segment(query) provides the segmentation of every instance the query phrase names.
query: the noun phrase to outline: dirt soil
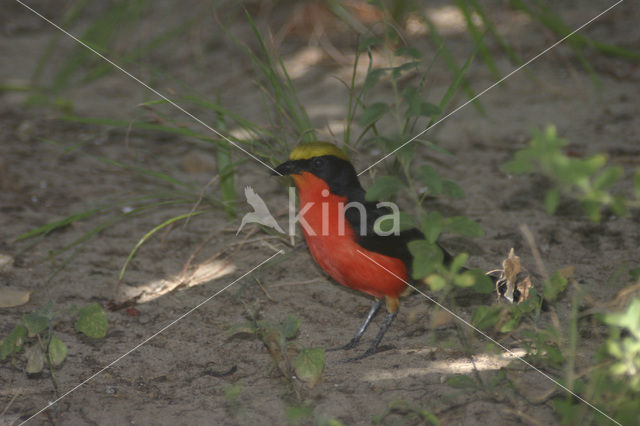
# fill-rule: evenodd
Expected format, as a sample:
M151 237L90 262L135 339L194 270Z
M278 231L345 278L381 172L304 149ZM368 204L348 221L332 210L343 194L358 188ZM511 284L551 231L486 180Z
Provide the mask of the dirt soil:
M31 420L30 424L285 424L293 418L291 407L306 405L311 413L302 424L336 419L346 424L369 424L395 400L436 413L443 424L553 424L559 421L550 402L531 404L555 385L520 362L491 356L490 342L450 320L431 327L432 303L417 294L406 297L378 355L354 363L334 364L348 354L329 351L322 379L312 388L282 376L262 342L253 335L229 336L227 330L248 320L249 311L276 325L292 315L301 320L298 347L333 347L349 341L373 300L334 283L315 266L300 238L295 249L249 225L236 237L240 217L228 223L221 208L211 210L150 238L137 253L124 278L123 289L150 288L183 281L182 270L194 253L189 270L201 274L185 286L127 310L108 311L109 329L106 339L93 340L76 333L68 308L96 301L107 311L125 258L144 233L171 217L191 211L191 204L157 208L151 213L116 222L75 250L52 254L108 218L76 222L37 241L15 242L17 235L76 212L171 188L157 181L103 162L105 158L170 174L218 198L217 183L205 186L217 174L215 148L187 137L68 122L56 108L24 107L26 93L7 90L0 95L0 253L16 259L13 266L0 271L0 286L34 290L28 304L0 310L0 336L6 336L23 315L52 303L59 315L54 332L68 345L69 357L55 371L29 376L6 361L0 365L0 424L19 424L62 395L66 396ZM566 45L560 45L482 96L486 117L469 104L424 136L452 152L453 159L420 146L415 155L464 188L465 199L432 201L430 206L450 215L464 214L480 222L486 233L481 239L443 238L445 247L470 252L472 266L495 268L513 246L537 279L543 275L519 229L524 224L533 232L547 272L574 265L576 282L556 306L561 323L568 319L573 294L585 290L592 303L610 301L628 281L624 267L639 264L639 213L622 218L607 213L600 224L591 223L577 204L565 201L555 216L546 215L542 201L548 183L534 176L513 177L500 167L529 142L530 129L553 123L577 156L605 153L611 162L625 165L625 180L617 189L630 197L629 176L640 164L640 67L624 61L591 53L587 56L602 86L597 88ZM122 50L181 20L201 16L189 31L126 68L162 93L177 94L186 86L205 99L220 97L224 106L260 124L267 121L249 59L222 31L211 10L232 6L166 1L155 4L120 44ZM269 27L281 38L280 51L291 68L301 100L323 138L340 140L348 93L341 80L348 77L357 38L341 26L319 28L334 47L319 42L300 16L300 3L272 6L249 5L261 28ZM28 81L52 36L61 37L40 81L46 82L77 44L16 3L3 6L0 82ZM79 116L123 119L150 117L138 104L157 97L119 71L93 81L76 81L62 93ZM552 44L557 38L500 2L488 2L487 9L504 38L513 44L523 58L531 58ZM640 50L640 7L626 1L583 31L597 40ZM286 185L237 150L233 158L240 161L236 185L239 191L249 184L272 206L286 206ZM487 380L508 364L506 374L519 391L454 389L445 383L448 376L461 373ZM558 13L574 28L608 7L608 1L558 2ZM444 35L461 65L474 47L452 14ZM232 34L254 47L255 41L241 13L219 12ZM439 60L429 75L430 95L437 101L452 79ZM492 76L477 58L467 74L476 93L492 84ZM587 367L600 341L596 334L582 338L576 366ZM105 9L97 2L70 31L78 35ZM47 1L29 3L57 23L65 12ZM359 171L381 155L370 148L351 154ZM281 249L286 252L281 261L234 281ZM424 34L413 34L409 41L431 58L435 53ZM515 68L495 46L491 46L503 76ZM187 126L206 132L179 111L168 107L162 110ZM463 334L476 354L477 373L458 339ZM510 335L495 335L514 351L523 346ZM452 309L468 319L477 300ZM384 422L421 422L394 412ZM230 287L174 324L175 320L233 282ZM378 316L364 339L371 340L383 316ZM381 86L378 97L391 98L391 88ZM215 118L210 113L201 119L213 125ZM429 6L446 11L446 2ZM455 101L458 105L467 100L459 93ZM299 23L279 32L291 20ZM558 379L563 371L547 371ZM241 213L251 210L241 203Z

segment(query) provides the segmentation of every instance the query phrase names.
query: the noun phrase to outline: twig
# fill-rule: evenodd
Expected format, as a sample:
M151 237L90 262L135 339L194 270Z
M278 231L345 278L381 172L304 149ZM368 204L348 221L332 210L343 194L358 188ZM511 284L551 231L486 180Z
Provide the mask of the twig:
M545 280L549 281L549 275L540 253L538 249L533 235L529 228L526 224L520 225L520 229L526 240L531 250L539 270Z
M254 277L254 279L259 287L264 293L267 298L271 301L277 303L277 299L276 301L268 292L261 282L257 277Z
M17 397L22 391L23 387L20 387L12 397L7 404L0 415L3 416L4 416L11 406Z
M204 198L204 194L208 187L210 186L219 179L220 175L218 174L211 179L210 179L208 183L203 187L199 194L199 196L196 202L189 213L189 215L185 221L183 226L186 227L190 220L191 214L193 214L195 211L199 206L203 198Z
M529 423L533 425L538 425L542 426L546 424L544 423L539 421L534 417L519 410L508 408L503 408L502 410L507 413L514 415Z
M533 235L529 228L526 224L521 224L520 228L531 250L537 265L538 269L542 275L545 281L549 282L550 278L547 270L539 250L537 246ZM555 309L549 303L549 312L552 321L556 329L561 329L561 325Z

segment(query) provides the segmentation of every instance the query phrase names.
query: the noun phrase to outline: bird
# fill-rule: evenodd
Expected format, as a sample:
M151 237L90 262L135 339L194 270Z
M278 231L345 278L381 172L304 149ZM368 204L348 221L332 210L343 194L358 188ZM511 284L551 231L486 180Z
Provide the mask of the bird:
M237 236L247 223L257 223L274 229L281 233L285 233L283 229L279 225L271 214L264 200L257 194L255 192L252 187L247 186L244 191L247 202L253 207L254 211L245 214L242 219L241 224L236 233Z
M395 233L384 233L375 232L374 226L378 218L389 214L391 209L365 199L365 191L347 154L331 142L306 142L298 145L290 154L289 159L275 168L275 174L292 177L298 192L302 230L309 250L316 263L332 278L338 283L372 296L375 300L364 321L353 338L345 345L334 349L349 350L357 346L374 316L384 303L386 310L386 315L371 346L363 354L345 361L356 361L375 354L386 332L398 313L400 296L411 282L413 257L408 246L411 241L425 239L423 233L414 227ZM444 264L449 264L453 258L448 252L440 247L443 253ZM362 210L344 207L362 205Z

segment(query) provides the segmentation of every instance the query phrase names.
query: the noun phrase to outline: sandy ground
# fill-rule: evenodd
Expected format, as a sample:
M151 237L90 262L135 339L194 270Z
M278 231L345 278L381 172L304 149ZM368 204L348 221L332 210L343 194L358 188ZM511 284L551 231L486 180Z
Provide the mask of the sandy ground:
M315 266L302 243L295 249L250 227L236 238L239 219L227 223L221 209L213 209L152 238L137 252L122 285L140 287L175 281L193 253L192 269L212 274L196 286L183 288L136 306L139 316L125 310L107 312L110 325L106 339L95 341L78 334L63 312L54 330L68 346L70 356L55 372L56 391L49 371L32 377L4 362L0 366L0 410L8 409L0 421L10 424L24 420L86 379L92 379L32 420L31 424L283 424L291 419L290 406L306 405L312 414L301 421L309 424L335 418L346 424L369 424L397 400L435 412L444 424L550 424L558 422L550 403L534 405L528 401L550 390L552 383L517 361L504 370L519 392L454 389L443 382L454 373L473 374L471 362L459 342L459 330L453 322L430 328L431 303L417 294L407 297L378 354L358 363L332 364L346 354L329 351L322 379L311 389L282 377L261 340L250 336L228 336L227 329L247 321L250 311L275 324L294 314L302 322L296 341L301 347L332 347L350 340L372 300L333 283ZM577 285L556 306L562 322L568 317L572 292L584 289L593 300L609 301L628 281L615 278L621 267L638 264L639 214L621 218L606 214L601 224L590 223L576 204L564 203L555 217L545 214L542 202L546 184L535 176L511 177L500 167L528 142L531 128L553 123L579 156L605 152L611 161L623 164L628 172L618 190L630 195L629 177L640 157L639 68L625 61L594 55L588 56L603 87L597 89L566 47L561 45L480 98L489 116L484 117L469 105L428 133L428 138L454 153L454 159L421 148L416 154L462 186L467 196L460 200L439 200L432 205L449 214L464 214L480 222L487 233L481 239L444 238L446 246L471 253L471 265L491 269L514 247L536 277L541 275L519 229L524 224L532 230L548 271L573 264ZM22 316L52 302L56 311L96 301L107 310L127 254L145 232L172 216L190 211L190 204L165 207L113 224L77 250L51 257L50 252L68 244L100 222L77 222L46 237L24 252L28 242L15 243L16 235L70 214L123 199L171 190L172 186L105 164L103 157L171 174L202 189L216 173L215 149L181 136L64 122L54 109L24 108L24 93L4 92L0 106L0 252L15 257L14 267L0 272L0 285L34 290L29 304L0 311L0 336L5 336ZM137 63L127 68L164 93L181 93L180 81L204 98L219 96L227 107L259 123L266 119L248 59L221 32L209 9L196 1L186 7L164 2L156 4L122 46L147 36L163 26L200 13L204 18L186 35L149 54L143 61L162 71L160 75ZM280 45L286 62L299 63L302 58L320 53L317 62L297 70L294 82L315 125L324 136L340 135L339 121L345 116L347 91L337 77L345 77L350 65L338 63L303 35L292 33ZM0 81L28 79L56 30L17 4L7 7L2 22ZM122 73L114 72L102 78L64 91L77 115L127 119L148 114L137 105L155 97ZM531 58L556 40L498 1L487 6L500 30L524 58ZM640 50L639 8L627 1L585 30L593 38ZM236 188L252 185L271 206L286 205L285 183L269 176L269 170L250 160L240 164ZM241 280L142 346L137 345L281 249L287 251L282 261ZM508 364L486 356L488 342L471 332L465 334L478 356L479 375L487 381ZM608 6L605 1L564 4L559 13L575 28ZM276 29L291 18L293 6L257 11L260 23ZM446 37L462 63L473 47L471 40L453 27ZM477 59L469 70L469 80L477 93L493 83L487 70ZM429 79L434 100L445 90L452 76L437 63ZM255 45L242 14L231 14L230 32ZM333 35L334 46L349 60L356 38L347 32ZM584 338L576 363L587 366L599 341ZM53 69L76 44L64 36L48 70ZM32 4L59 23L62 12L44 1ZM378 157L366 149L353 157L359 170ZM77 34L101 11L98 6L71 30ZM420 421L394 413L382 419L384 423ZM502 73L515 68L493 46ZM434 54L422 35L410 40L427 54ZM191 119L172 109L164 109L172 117L191 126ZM512 336L495 335L511 348L523 347ZM137 349L97 376L91 376L133 348ZM468 318L474 306L454 306L456 313ZM204 191L214 197L219 195L215 183ZM390 88L381 87L379 97L390 97ZM227 247L225 254L212 262L211 258ZM234 151L234 160L246 159L242 153ZM202 119L213 124L211 114Z

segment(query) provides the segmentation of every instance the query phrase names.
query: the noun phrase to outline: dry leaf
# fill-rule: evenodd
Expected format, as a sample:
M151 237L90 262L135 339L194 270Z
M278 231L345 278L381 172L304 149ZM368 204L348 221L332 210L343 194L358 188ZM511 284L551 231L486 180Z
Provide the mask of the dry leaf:
M33 291L28 290L14 289L3 287L5 288L0 288L0 308L6 308L18 306L25 304L28 302Z
M499 273L496 283L496 290L499 299L502 296L512 303L521 303L529 297L530 289L532 285L528 272L522 268L520 258L514 254L514 248L511 248L507 258L502 263L503 269L489 272L488 274Z
M451 314L446 311L442 309L438 309L438 310L432 313L429 325L433 330L444 325L454 322L454 318Z
M529 275L523 272L518 275L518 279L516 282L516 290L520 292L520 296L517 301L518 304L528 299L530 290L532 286L531 280Z
M26 371L29 374L33 374L41 372L44 369L45 355L40 347L37 343L30 346L25 347L25 355L27 360Z
M0 254L0 272L7 271L11 269L14 263L14 259L10 256L5 254Z

